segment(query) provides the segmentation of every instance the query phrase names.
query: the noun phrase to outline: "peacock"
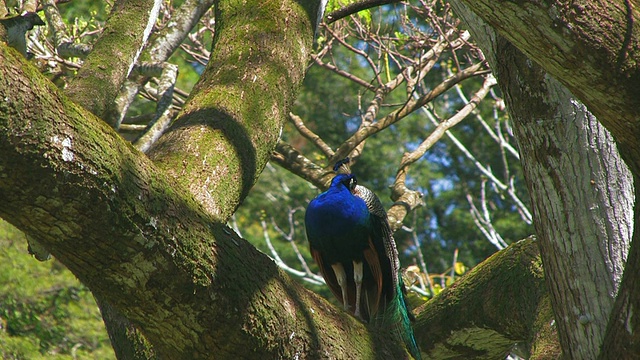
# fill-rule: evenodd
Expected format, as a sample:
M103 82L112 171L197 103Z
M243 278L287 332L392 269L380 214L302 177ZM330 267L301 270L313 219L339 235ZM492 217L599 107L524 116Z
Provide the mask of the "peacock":
M365 322L384 328L392 329L403 341L414 359L422 359L414 337L411 325L413 317L408 308L406 300L406 291L401 277L397 250L387 218L386 213L379 199L371 190L357 184L357 178L349 171L348 158L337 163L333 170L339 173L334 177L328 190L320 194L309 203L305 216L306 231L311 253L331 291L342 304L346 311Z

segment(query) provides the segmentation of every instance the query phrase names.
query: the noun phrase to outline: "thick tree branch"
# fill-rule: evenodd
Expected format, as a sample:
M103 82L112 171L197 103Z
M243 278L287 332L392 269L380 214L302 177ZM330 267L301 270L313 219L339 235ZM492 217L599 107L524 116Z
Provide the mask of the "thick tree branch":
M186 186L216 219L226 221L245 197L268 161L280 135L282 127L304 75L313 37L313 25L310 19L315 19L319 1L306 3L304 9L296 1L274 2L256 2L253 11L239 11L235 1L223 1L216 6L216 27L212 53L206 69L174 124L149 152L149 156L161 167Z
M640 173L640 147L637 141L640 133L640 46L640 27L638 10L628 1L603 1L559 2L518 2L464 1L473 11L498 30L498 32L571 90L612 134L619 146L620 153L630 168L636 183ZM564 348L575 358L593 358L597 353L602 359L640 356L640 321L630 320L636 309L640 308L640 288L636 277L640 270L640 242L638 196L636 192L633 238L626 260L623 279L618 287L621 266L627 253L630 220L610 219L618 214L627 215L632 211L619 209L612 215L591 212L592 201L587 199L584 206L570 206L571 211L559 209L554 221L539 222L554 215L546 205L537 210L537 223L549 231L549 235L540 234L546 261L545 266L550 266L550 274L558 273L559 278L551 279L556 299L554 309L561 320L569 318L559 329ZM586 179L594 179L592 186L585 182L583 195L607 193L609 188L618 196L604 196L604 204L615 198L612 207L628 207L629 191L617 184L629 184L629 176L619 162L608 159L600 165L590 160L590 166L603 170L591 170ZM529 170L530 184L543 186L540 190L532 189L532 194L540 193L541 199L551 199L539 176L543 174L548 184L553 184L559 198L573 199L577 195L562 193L562 181L570 171L571 162L557 160L569 168L550 175L547 169ZM542 140L538 145L530 144L541 131L529 130L540 124L540 115L527 126L521 127L521 137L537 153L539 148L552 146L559 155L570 153L565 147L575 143L576 134L559 141ZM565 236L547 226L558 219L567 218L561 214L571 214L568 224L582 230L580 241L567 242ZM536 113L545 114L555 109L543 95L547 88L558 89L545 80L544 90L535 87L523 96L540 98ZM581 294L580 287L592 289L603 284L608 288L594 300L564 294ZM571 329L579 327L569 319L577 315L593 328L586 339ZM600 131L581 129L589 138L602 143L584 147L596 151L607 146ZM523 87L515 80L520 77L507 73L505 78L519 98L511 102L518 105ZM541 80L546 77L522 60L522 71ZM600 248L600 257L583 259L595 248ZM521 109L525 122L531 115L531 108ZM590 209L583 217L575 213L575 208ZM555 266L577 272L569 277ZM575 132L568 124L560 123L564 131ZM567 243L580 245L581 251L566 247ZM618 229L603 229L595 225L603 223ZM571 219L590 219L581 226ZM611 312L610 298L617 292L617 296ZM565 116L570 119L579 112L574 110ZM572 264L561 264L572 261L585 267L579 268ZM607 331L603 338L604 322L608 320ZM563 93L553 89L555 97ZM504 61L504 47L499 52ZM595 121L589 114L585 120ZM585 166L581 164L572 168L579 169ZM490 43L498 44L494 36ZM593 123L585 128L597 128ZM505 67L512 66L512 58ZM551 140L557 135L549 133ZM602 211L610 207L597 207ZM528 161L523 158L526 170ZM574 315L577 308L581 314ZM550 123L557 124L555 118Z
M537 245L533 239L527 239L516 243L490 257L426 304L417 319L415 334L422 351L431 359L497 359L506 357L516 343L524 343L527 350L541 346L544 341L549 350L549 343L557 343L557 338L540 333L545 324L552 323L552 314L549 307L544 306L548 296L544 282L544 275ZM559 356L557 344L555 356Z
M365 327L359 322L298 285L281 272L273 262L225 226L215 222L183 188L156 168L144 155L136 151L103 122L65 98L14 51L0 45L1 97L7 101L0 103L0 189L0 216L43 242L67 267L96 293L141 328L162 358L191 358L206 357L215 352L219 358L278 358L339 356L347 351L358 358L403 358L403 346L372 340Z
M150 34L157 17L161 0L118 0L114 5L110 16L106 23L102 34L95 44L92 51L87 57L77 76L72 79L67 88L67 94L79 104L83 106L96 115L105 119L112 119L114 100L136 62L139 55Z
M640 134L640 68L640 16L637 7L630 5L630 0L562 2L522 1L518 2L485 0L479 1L463 0L466 5L525 54L556 78L575 94L613 135L622 147L621 152L636 174L640 171L640 148L637 141Z

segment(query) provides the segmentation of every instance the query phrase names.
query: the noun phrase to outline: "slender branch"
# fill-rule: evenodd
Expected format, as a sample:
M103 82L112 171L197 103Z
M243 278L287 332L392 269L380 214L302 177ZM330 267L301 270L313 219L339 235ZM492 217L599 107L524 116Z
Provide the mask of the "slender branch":
M304 123L300 117L292 113L289 113L289 120L296 128L301 135L312 142L314 145L324 153L326 157L331 158L334 153L330 146L323 141L322 138L309 129Z
M266 222L263 220L261 220L261 224L263 231L263 237L266 243L277 266L282 269L291 274L303 279L303 280L317 285L324 284L324 279L321 277L316 278L312 277L309 277L307 272L298 270L291 267L286 264L279 255L272 243L270 236L268 232Z
M480 230L490 243L500 250L501 250L507 247L506 243L495 228L491 219L490 213L487 206L486 193L486 186L487 180L482 178L481 185L480 200L482 212L476 207L471 194L465 195L470 206L470 212L476 226Z
M315 55L311 55L315 63L322 67L332 71L337 74L365 88L370 91L376 91L376 86L346 71L340 69L334 65L330 63L323 62L320 56L313 54Z
M293 215L298 211L303 210L303 208L299 207L294 209L289 209L288 214L288 219L289 231L288 233L284 231L278 226L273 217L271 217L271 221L272 225L277 232L290 244L300 263L305 272L307 277L314 281L316 281L320 284L324 284L324 278L312 272L305 259L299 249L295 241L294 237L295 233L295 229Z
M513 156L519 161L520 157L518 151L509 143L504 139L504 137L500 131L498 131L499 127L499 124L496 124L496 132L491 128L482 115L478 112L475 113L475 118L483 127L487 133L495 142L499 144L501 148L505 148ZM461 100L465 103L469 102L468 98L465 95L460 85L456 85L455 88L456 92ZM498 119L496 119L496 123L500 123Z
M493 184L503 191L507 192L524 216L523 219L528 219L528 224L532 220L531 213L515 192L515 188L508 186L510 185L505 184L493 174L492 170L482 165L464 145L450 132L445 133L454 144L467 158L471 160L476 167L487 177L492 180ZM422 108L422 110L433 124L438 125L439 123L435 117L428 109Z
M384 83L380 77L380 69L366 52L358 49L353 46L345 41L342 37L338 36L333 30L325 26L326 31L330 33L333 37L335 39L343 46L352 52L362 57L369 65L373 73L373 76L377 79L378 84L382 85Z
M389 4L398 3L403 0L365 0L350 4L332 12L326 15L326 23L330 24L336 21L361 11L380 6Z
M378 121L369 126L361 128L338 148L335 153L334 159L344 158L359 144L367 138L394 124L413 112L421 108L426 104L448 90L454 85L468 78L479 75L484 74L484 71L479 71L484 65L481 63L477 63L463 70L439 84L426 94L416 99L409 99L406 105L390 113Z
M156 114L145 130L134 143L137 148L143 152L147 152L150 148L164 133L168 129L169 125L178 113L171 108L172 103L174 86L177 80L178 72L178 66L166 62L161 64L154 63L155 67L160 67L160 78L158 82L157 92L159 98L157 103ZM139 72L145 66L136 66ZM145 75L150 76L150 74Z
M79 57L84 59L92 50L92 46L88 44L75 44L68 34L67 28L63 21L57 6L58 1L54 0L44 0L43 7L50 31L53 35L54 42L57 54L63 58Z

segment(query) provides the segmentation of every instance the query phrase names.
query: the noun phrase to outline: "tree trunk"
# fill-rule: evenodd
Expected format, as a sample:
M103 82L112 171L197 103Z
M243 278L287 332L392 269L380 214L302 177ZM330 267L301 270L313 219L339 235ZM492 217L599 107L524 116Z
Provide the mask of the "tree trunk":
M599 1L595 0L565 1L523 1L461 0L473 11L532 60L542 67L575 94L610 132L622 147L620 151L634 173L640 172L640 145L637 141L640 129L640 65L640 15L630 0Z
M596 359L600 351L624 266L632 232L633 187L631 174L619 156L612 137L571 93L502 37L496 34L464 6L458 6L457 10L472 27L497 77L504 94L515 129L527 181L534 206L534 223L540 242L541 250L562 347L567 357L575 359Z

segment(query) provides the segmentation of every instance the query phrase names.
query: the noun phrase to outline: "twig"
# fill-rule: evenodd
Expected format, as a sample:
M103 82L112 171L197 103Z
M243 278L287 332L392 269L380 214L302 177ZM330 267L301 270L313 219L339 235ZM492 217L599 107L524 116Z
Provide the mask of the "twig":
M320 137L308 128L306 126L300 117L290 112L288 118L290 121L296 128L301 135L310 141L319 149L329 158L333 156L334 153L330 146L323 141Z

